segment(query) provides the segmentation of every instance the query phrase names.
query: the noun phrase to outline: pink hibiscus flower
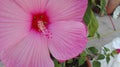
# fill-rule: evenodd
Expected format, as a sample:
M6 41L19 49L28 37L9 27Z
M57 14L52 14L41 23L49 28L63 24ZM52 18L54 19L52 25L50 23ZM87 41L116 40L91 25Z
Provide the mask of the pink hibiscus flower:
M50 57L50 52L54 58L55 57L58 60L67 60L77 56L78 55L83 51L86 45L87 41L87 35L86 28L83 22L83 18L85 11L87 7L87 0L0 0L0 58L2 61L6 66L7 67L54 67L54 64Z

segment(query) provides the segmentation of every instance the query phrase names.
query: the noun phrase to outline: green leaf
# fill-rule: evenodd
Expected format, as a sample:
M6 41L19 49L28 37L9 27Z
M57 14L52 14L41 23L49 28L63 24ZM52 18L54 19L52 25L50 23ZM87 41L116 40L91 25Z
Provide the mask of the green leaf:
M113 57L115 57L113 56L118 54L116 50L114 50L111 52L111 56Z
M106 5L106 0L101 0L100 3L100 4L104 9Z
M86 57L87 55L85 51L83 51L80 55L80 57Z
M116 49L112 51L112 55L113 53L114 55L118 54L116 50Z
M67 63L72 63L73 61L73 59L69 60L68 59Z
M106 58L106 62L109 63L110 61L110 56L107 56Z
M111 50L110 49L105 47L104 46L104 50L107 52Z
M60 65L62 65L62 67L66 67L65 62L64 62Z
M101 6L100 5L96 5L97 7L101 9Z
M96 4L95 0L90 0L91 2L91 4L95 5Z
M79 59L78 60L79 64L78 62L79 66L80 66L85 63L87 54L86 53L84 50L80 55Z
M97 37L99 40L101 36L100 35L97 31L96 33Z
M101 63L98 61L93 61L93 67L101 67Z
M114 57L114 55L115 54L111 53L111 56Z
M98 29L98 22L95 16L93 11L92 10L90 5L88 5L88 7L84 17L84 20L87 26L89 34L89 37L93 37L97 31Z
M102 60L106 57L102 54L100 54L97 59L98 60Z
M88 49L91 53L96 54L98 54L98 49L97 49L94 47L89 47Z
M100 3L101 8L100 9L100 14L105 14L106 12L105 8L106 6L106 0L101 0Z
M85 63L86 59L86 57L80 57L78 60L79 64L78 62L79 66L80 66Z
M58 61L54 59L54 63L55 67L61 67L62 65L58 63Z

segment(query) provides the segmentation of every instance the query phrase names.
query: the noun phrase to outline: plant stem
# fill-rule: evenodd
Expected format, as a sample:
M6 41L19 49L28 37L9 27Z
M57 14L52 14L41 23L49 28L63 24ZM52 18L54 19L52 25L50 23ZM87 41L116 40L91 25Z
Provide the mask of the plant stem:
M114 31L116 31L116 29L112 19L110 15L108 15L112 24Z

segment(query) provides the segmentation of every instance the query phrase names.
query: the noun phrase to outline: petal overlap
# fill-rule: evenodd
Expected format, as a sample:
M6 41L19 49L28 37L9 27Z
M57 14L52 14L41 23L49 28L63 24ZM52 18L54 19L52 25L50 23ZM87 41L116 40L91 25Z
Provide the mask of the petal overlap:
M52 34L51 38L50 38L48 43L49 43L48 45L51 53L52 53L53 56L59 60L67 60L77 56L84 50L85 46L85 45L87 42L87 35L86 28L84 24L77 21L59 21L61 22L56 22L50 25L50 28L49 28Z

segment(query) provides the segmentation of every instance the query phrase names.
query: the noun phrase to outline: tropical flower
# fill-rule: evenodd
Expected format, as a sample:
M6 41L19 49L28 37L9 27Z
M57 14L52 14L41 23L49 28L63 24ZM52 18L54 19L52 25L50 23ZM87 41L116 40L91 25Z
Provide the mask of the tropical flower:
M58 60L67 60L77 56L78 55L83 51L86 45L87 41L87 35L86 28L83 21L83 17L87 6L87 0L0 0L0 58L2 61L6 66L7 67L54 67L54 64L50 57L50 54Z

